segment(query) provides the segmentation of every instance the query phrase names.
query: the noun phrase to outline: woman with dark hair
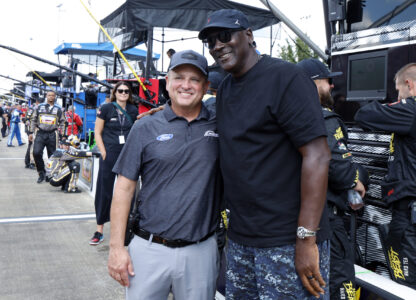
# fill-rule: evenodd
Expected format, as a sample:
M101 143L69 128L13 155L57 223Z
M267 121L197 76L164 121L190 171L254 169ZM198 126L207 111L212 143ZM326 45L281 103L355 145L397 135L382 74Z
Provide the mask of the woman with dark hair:
M100 150L101 156L99 163L99 169L96 186L95 205L97 225L97 229L90 241L90 245L99 245L103 240L103 231L104 223L110 221L110 211L114 182L116 174L112 172L113 167L116 162L133 124L137 117L138 113L137 107L133 104L131 88L127 82L119 81L111 92L110 103L105 103L98 109L95 127L95 136L96 144Z

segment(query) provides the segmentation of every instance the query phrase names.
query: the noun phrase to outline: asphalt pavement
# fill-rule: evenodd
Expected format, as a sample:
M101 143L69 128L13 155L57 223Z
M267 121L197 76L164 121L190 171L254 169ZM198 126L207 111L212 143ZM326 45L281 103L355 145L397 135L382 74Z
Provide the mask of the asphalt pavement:
M24 157L28 144L19 147L16 140L12 141L16 147L7 147L7 140L3 137L0 143L0 300L43 299L124 299L125 290L107 274L107 268L109 225L105 226L103 243L97 246L90 246L88 242L96 228L94 208L94 199L85 191L79 194L67 194L45 182L37 184L37 171L25 168Z

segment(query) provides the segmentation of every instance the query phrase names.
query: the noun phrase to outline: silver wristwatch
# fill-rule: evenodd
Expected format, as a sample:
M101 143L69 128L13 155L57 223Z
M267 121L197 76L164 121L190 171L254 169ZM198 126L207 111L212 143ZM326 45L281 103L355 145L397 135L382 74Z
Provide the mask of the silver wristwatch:
M297 237L300 239L305 239L307 237L311 237L316 236L316 231L309 230L304 227L301 226L297 228Z

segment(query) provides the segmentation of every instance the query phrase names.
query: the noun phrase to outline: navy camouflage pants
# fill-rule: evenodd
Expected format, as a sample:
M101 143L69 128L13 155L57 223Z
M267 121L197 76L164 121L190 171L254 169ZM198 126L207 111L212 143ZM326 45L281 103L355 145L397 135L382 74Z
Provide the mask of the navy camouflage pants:
M317 299L304 288L300 279L295 269L295 244L278 247L264 248L248 247L234 242L228 238L227 253L226 294L226 299L235 300L243 299L248 300L307 299ZM325 241L318 244L320 256L320 270L322 277L326 283L325 294L320 299L329 300L329 292L328 287L329 279L330 241Z

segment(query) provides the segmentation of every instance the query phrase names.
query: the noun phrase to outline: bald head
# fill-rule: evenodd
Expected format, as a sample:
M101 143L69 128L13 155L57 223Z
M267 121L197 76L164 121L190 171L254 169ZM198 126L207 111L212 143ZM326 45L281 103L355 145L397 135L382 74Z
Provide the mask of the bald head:
M406 80L409 80L416 81L416 63L410 63L404 66L396 73L395 78L396 83L404 84Z

